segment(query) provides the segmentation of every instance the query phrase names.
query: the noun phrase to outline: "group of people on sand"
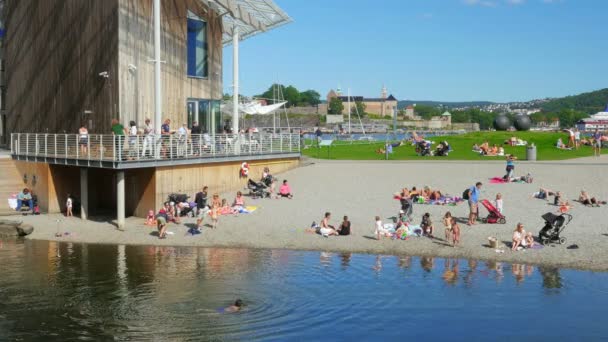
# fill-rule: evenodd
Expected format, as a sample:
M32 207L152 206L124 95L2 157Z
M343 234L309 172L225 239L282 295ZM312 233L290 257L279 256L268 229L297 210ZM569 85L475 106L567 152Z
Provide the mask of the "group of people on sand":
M196 226L195 230L190 230L193 234L202 232L202 227L207 215L211 221L210 227L216 229L221 215L236 215L246 211L246 203L244 194L238 190L232 202L228 202L226 198L220 199L219 193L214 193L209 200L209 187L203 186L201 191L197 192L194 199L195 207L192 209L196 218ZM179 204L167 201L163 205L161 209L155 214L153 210L150 210L146 218L145 225L156 226L158 231L158 239L166 239L168 223L181 224ZM283 180L276 198L293 198L291 188L287 180ZM270 170L266 167L263 172L262 179L274 178L270 174ZM268 186L274 193L274 185Z
M331 212L326 212L318 225L316 222L312 222L311 228L306 231L319 234L324 237L335 236L349 236L352 232L351 223L346 215L343 218L343 220L337 228L334 225L330 224L331 216Z
M550 196L554 196L553 205L560 207L560 212L566 212L573 207L570 202L566 199L564 197L561 191L556 191L550 190L546 188L540 188L537 192L533 193L533 197L539 199L548 200ZM582 204L589 207L598 207L603 204L606 204L607 202L603 200L598 200L596 197L589 195L587 191L583 189L580 193L577 201Z
M426 201L431 200L438 200L445 196L440 190L436 189L432 189L428 186L424 186L422 189L418 189L414 185L411 190L407 188L403 188L400 194L401 197L409 197L412 201L417 202L421 198Z

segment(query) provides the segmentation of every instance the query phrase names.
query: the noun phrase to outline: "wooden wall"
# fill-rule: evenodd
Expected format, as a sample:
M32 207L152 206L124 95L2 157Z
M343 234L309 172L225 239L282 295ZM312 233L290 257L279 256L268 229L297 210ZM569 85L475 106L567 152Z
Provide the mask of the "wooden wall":
M167 62L162 65L163 119L170 118L172 122L172 129L177 129L187 120L186 103L187 98L222 99L222 19L206 8L201 0L163 0L161 12L162 19L161 52L162 60ZM153 14L152 0L119 0L119 7L119 105L122 123L126 124L130 119L142 126L146 117L154 120L154 64L148 61L154 57L153 44ZM207 22L209 67L207 78L187 78L187 14L189 10ZM129 64L135 66L137 70L129 70Z
M222 192L241 190L246 186L246 179L239 177L241 162L229 162L221 163L192 165L157 168L155 177L156 183L156 210L166 200L168 195L172 193L185 193L191 196L192 201L195 195L205 185L209 187L210 193L224 193ZM257 180L261 178L263 168L267 165L270 169L272 174L279 174L299 166L299 158L291 158L293 159L275 160L265 160L250 162L250 177Z
M154 118L154 97L153 64L148 61L153 58L152 0L5 0L6 32L4 45L7 91L7 133L20 132L76 133L83 121L88 124L90 133L110 133L111 118L118 118L125 124L132 119L142 126L145 117ZM162 0L162 57L163 105L163 118L171 118L173 128L178 128L186 119L186 99L191 98L222 99L222 19L206 8L201 0ZM187 78L187 13L188 9L208 22L209 78ZM106 70L110 77L106 79L98 75ZM130 72L129 64L138 68ZM93 113L84 114L85 109Z
M16 132L76 132L82 121L91 120L90 133L109 132L111 117L117 113L118 27L118 0L5 0L6 35L4 49L7 91L7 133ZM105 79L98 75L106 70L111 78ZM83 115L84 110L92 110L93 114Z

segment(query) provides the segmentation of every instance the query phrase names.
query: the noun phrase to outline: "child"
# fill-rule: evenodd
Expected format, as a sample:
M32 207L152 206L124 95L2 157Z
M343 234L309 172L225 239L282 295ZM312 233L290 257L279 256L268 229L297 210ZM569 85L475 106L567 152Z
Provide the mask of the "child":
M444 216L443 221L445 228L445 242L449 242L452 237L452 232L453 234L452 227L452 222L453 218L452 217L451 212L448 211Z
M287 180L283 180L283 184L281 186L279 190L279 193L280 197L286 197L290 199L293 198L293 194L292 196L291 191L289 184L288 186Z
M212 228L216 228L217 226L218 221L221 207L222 206L219 198L219 194L215 193L212 198L212 202L211 207L210 214L212 221Z
M527 232L525 236L525 240L527 248L531 248L534 247L535 242L533 237L532 232Z
M424 235L430 238L433 238L433 233L434 227L430 217L430 213L425 213L422 218L422 221L420 225L423 231L423 235Z
M503 214L503 205L502 194L500 193L499 192L496 196L495 202L494 204L497 210L502 214Z
M66 216L68 217L72 217L73 215L72 211L73 201L70 194L67 195L66 206L67 210L66 211Z
M376 216L375 219L375 230L374 234L377 236L377 240L380 240L381 235L385 236L386 237L390 236L390 234L387 229L385 229L381 220L379 216Z
M232 313L237 312L241 310L243 306L243 303L241 299L237 299L234 304L223 309L223 312L226 313Z
M453 247L456 247L457 243L459 246L460 242L460 228L458 224L455 219L455 218L452 217L451 222L452 231L453 243Z
M149 210L146 218L145 225L154 226L156 225L155 215L154 214L154 210Z
M245 205L244 198L241 191L238 191L234 201L233 203L233 207L237 212L243 209L244 209Z

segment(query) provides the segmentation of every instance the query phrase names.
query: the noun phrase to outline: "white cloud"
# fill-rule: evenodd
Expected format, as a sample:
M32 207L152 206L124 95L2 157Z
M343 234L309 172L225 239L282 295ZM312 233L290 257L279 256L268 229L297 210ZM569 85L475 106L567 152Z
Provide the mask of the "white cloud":
M463 0L466 5L473 6L493 7L497 6L498 5L497 1L491 0Z
M524 3L526 1L524 0L507 0L506 2L511 5L519 5Z

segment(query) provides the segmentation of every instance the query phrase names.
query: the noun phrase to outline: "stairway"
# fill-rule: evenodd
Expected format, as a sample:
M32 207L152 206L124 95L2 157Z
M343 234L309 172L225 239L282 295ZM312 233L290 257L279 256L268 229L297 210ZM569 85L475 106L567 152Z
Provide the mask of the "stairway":
M9 215L14 215L15 211L9 208L7 199L13 194L17 193L23 189L24 185L20 174L14 162L10 157L0 156L0 216Z

